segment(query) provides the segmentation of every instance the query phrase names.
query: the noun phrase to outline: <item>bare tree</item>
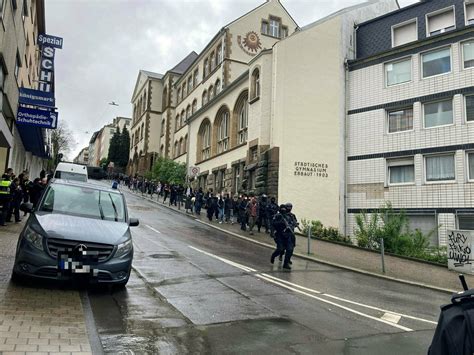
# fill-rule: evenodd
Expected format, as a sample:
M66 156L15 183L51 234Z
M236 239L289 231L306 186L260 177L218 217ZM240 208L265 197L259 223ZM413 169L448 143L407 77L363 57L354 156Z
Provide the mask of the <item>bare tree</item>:
M54 130L52 130L51 138L52 146L52 155L53 161L56 161L56 157L57 157L59 153L66 154L70 152L75 146L77 144L73 136L72 132L64 121L60 121L57 128Z

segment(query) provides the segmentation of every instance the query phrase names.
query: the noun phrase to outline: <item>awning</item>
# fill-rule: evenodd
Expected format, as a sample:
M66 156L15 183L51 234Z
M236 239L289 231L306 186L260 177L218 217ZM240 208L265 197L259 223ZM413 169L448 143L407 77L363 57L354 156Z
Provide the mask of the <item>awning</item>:
M50 158L45 150L45 145L43 135L43 128L33 126L20 124L15 126L19 133L23 143L25 150L30 152L34 155L43 158Z

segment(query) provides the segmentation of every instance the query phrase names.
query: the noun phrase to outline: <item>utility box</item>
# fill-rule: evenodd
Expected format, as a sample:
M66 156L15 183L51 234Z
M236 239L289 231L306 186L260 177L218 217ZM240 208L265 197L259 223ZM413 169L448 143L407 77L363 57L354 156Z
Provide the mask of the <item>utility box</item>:
M448 262L448 269L461 273L470 274L474 274L474 270L472 262L474 261L472 253L474 248L473 244L474 238L474 231L468 230L448 230L448 246L447 250Z

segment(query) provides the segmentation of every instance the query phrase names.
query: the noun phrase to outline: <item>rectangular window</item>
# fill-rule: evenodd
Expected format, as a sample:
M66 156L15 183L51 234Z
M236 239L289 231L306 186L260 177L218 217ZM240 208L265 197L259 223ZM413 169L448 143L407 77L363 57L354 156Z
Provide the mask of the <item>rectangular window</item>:
M199 75L198 69L195 69L194 74L194 87L197 87L199 82L198 73Z
M3 91L4 87L5 79L5 73L6 75L4 68L2 64L0 62L0 91Z
M473 214L463 213L462 214L458 214L458 228L461 230L474 230L474 216Z
M282 26L282 38L284 38L288 37L288 28L284 26Z
M424 127L427 128L452 124L453 122L453 103L452 99L431 103L424 104Z
M191 92L193 88L193 82L192 77L189 77L188 80L188 92Z
M474 66L474 40L466 42L465 41L462 45L463 61L463 65L464 69L469 68L473 68Z
M208 67L209 63L207 57L204 62L203 75L204 78L207 77L208 71Z
M275 37L279 38L280 36L280 21L276 19L270 19L269 24L269 35Z
M428 53L422 54L423 78L424 78L451 72L451 52L449 47L447 48L440 49Z
M470 152L472 153L468 153L468 178L470 181L474 181L474 152Z
M236 193L239 191L240 187L240 165L235 165L234 170L234 179L233 192Z
M411 81L411 70L412 66L411 62L411 58L393 63L389 63L385 64L386 80L386 85L389 86Z
M466 109L466 121L474 121L474 95L470 95L465 97Z
M17 52L15 64L15 68L14 73L15 77L18 79L20 67L22 66L21 61L21 59L19 53Z
M23 0L22 18L23 22L24 22L26 17L28 17L28 7L27 0Z
M401 109L388 112L388 133L392 133L410 130L414 129L413 128L413 108L407 108L405 109Z
M404 23L399 25L393 26L392 31L392 47L400 46L401 45L415 41L418 39L417 26L417 22L415 18L408 23Z
M266 21L262 21L261 28L261 33L267 35L268 33L268 22Z
M433 156L429 156L425 157L426 171L426 181L429 182L446 181L450 181L455 180L455 168L454 153L449 155Z
M5 12L5 8L6 0L0 0L0 17L3 21L4 14Z
M466 24L469 25L474 25L474 2L472 1L465 3L465 8Z
M388 171L389 179L388 178L389 184L403 184L414 183L415 179L414 178L415 175L414 170L414 160L412 156L411 158L407 159L399 159L387 160Z
M455 29L454 7L450 7L449 9L434 13L435 14L429 14L426 16L427 20L427 35L430 36L446 32L447 31Z

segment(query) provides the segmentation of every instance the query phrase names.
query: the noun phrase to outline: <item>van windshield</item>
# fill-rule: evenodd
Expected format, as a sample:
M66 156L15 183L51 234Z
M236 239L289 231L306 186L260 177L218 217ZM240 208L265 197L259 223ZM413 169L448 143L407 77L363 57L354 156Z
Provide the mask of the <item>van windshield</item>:
M87 182L87 176L84 174L80 174L72 172L60 171L56 171L55 176L55 178L67 180L72 180L76 181Z
M91 218L121 222L125 222L125 207L122 195L117 193L106 191L97 190L92 188L57 184L52 184L48 188L44 199L39 207L38 211L43 212L56 213L80 216L81 217Z

